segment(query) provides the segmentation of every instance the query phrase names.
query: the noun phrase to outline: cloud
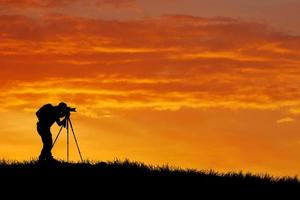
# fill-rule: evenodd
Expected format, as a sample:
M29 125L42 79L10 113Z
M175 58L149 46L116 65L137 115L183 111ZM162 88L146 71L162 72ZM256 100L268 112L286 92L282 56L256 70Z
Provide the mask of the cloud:
M169 15L156 18L122 21L98 19L93 19L55 14L51 14L38 18L32 18L20 15L0 15L0 40L1 88L3 92L2 98L12 103L6 105L3 101L2 110L24 107L32 110L30 103L38 98L42 101L57 101L65 98L73 103L86 107L92 105L99 108L114 109L123 109L146 108L160 110L164 109L177 110L185 107L202 108L256 109L278 110L283 109L293 111L300 106L299 98L300 94L299 88L300 38L276 31L265 23L246 21L228 18L204 18L181 15Z
M69 6L73 6L78 4L87 6L108 7L114 8L117 9L138 9L137 3L136 0L91 0L87 1L83 0L0 0L0 6L7 8L14 9L21 9L28 8L43 9L45 10L55 8L61 8Z
M276 121L278 124L285 123L294 122L295 120L295 119L288 117L287 118L283 118Z
M80 0L1 0L0 3L0 5L6 7L25 8L40 8L55 7L59 7L68 5L74 3L78 2Z
M96 5L100 7L106 6L110 6L116 8L128 8L132 9L132 8L136 9L138 8L137 5L137 1L135 0L96 0Z

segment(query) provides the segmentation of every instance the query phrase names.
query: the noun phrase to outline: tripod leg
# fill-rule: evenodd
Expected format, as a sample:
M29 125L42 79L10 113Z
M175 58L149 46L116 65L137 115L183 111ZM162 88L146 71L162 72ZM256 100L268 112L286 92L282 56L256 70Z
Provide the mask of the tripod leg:
M69 118L69 125L70 123L71 128L74 138L77 148L79 154L82 162L83 162L82 154L81 153L77 139L73 128L71 120Z
M69 162L69 119L67 119L67 126L66 124L67 128L67 162Z
M55 145L58 138L62 130L63 126L62 125L54 141L51 149L53 149L54 145Z

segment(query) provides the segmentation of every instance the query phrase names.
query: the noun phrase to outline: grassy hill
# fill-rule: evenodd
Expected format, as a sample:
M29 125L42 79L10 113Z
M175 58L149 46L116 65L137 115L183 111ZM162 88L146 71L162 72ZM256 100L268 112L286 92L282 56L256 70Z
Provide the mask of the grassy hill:
M225 192L229 194L237 194L237 192L242 192L250 194L261 193L271 194L284 193L292 194L300 191L300 183L297 178L287 177L274 177L267 175L261 175L237 173L220 173L213 171L208 171L186 170L164 166L149 166L139 162L122 161L102 162L68 163L64 162L48 164L42 164L35 161L25 162L12 162L2 161L0 164L0 180L4 183L20 183L24 186L30 182L35 182L39 187L39 184L46 185L55 183L61 187L70 186L77 186L81 190L85 188L107 188L122 189L126 188L148 190L154 192L159 190L164 192L169 191L173 194L180 192L191 194L195 192L207 193L218 194Z

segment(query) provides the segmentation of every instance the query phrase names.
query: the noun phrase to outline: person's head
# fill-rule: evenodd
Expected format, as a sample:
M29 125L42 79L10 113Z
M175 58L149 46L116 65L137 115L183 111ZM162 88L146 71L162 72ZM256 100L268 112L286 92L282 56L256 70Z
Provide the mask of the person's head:
M63 102L62 102L58 104L57 108L59 113L59 117L64 117L66 113L67 109L67 104Z

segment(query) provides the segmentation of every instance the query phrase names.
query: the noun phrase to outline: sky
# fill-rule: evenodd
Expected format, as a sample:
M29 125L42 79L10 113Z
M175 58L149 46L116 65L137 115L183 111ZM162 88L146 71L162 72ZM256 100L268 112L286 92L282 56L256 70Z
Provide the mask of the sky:
M184 168L211 169L223 172L236 171L267 173L278 176L294 176L300 174L300 81L300 12L300 2L296 0L158 0L0 0L0 159L25 160L37 158L42 145L36 130L36 109L49 102L55 105L62 101L77 108L78 112L71 115L82 153L85 159L96 160L130 159L154 165L167 164ZM66 159L65 133L53 151L56 158ZM73 142L71 146L71 159L75 161L79 159ZM59 128L53 125L52 132L54 138Z

